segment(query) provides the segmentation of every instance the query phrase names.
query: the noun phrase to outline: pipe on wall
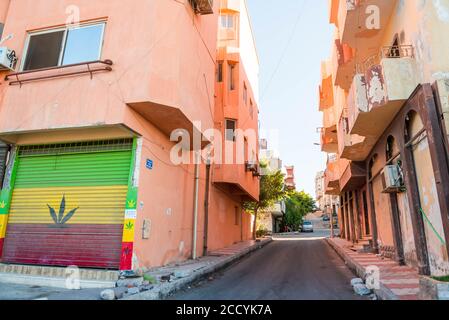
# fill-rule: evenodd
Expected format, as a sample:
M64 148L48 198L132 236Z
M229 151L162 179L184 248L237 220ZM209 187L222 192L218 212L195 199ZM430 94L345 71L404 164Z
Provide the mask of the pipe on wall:
M199 151L195 151L195 162L194 185L194 205L193 220L192 251L192 258L194 261L197 257L197 243L198 223L198 208L199 198L198 200L199 192L199 173L200 159L200 155Z

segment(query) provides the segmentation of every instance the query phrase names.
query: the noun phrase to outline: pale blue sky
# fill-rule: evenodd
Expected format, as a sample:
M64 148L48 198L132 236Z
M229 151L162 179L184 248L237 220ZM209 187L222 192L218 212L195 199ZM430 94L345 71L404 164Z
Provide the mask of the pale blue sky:
M328 58L330 54L333 29L328 20L328 0L247 0L254 30L261 68L260 73L260 118L262 132L279 129L279 145L278 150L285 165L295 165L296 182L298 189L315 195L315 177L317 172L325 168L326 157L314 143L319 143L320 139L316 129L322 126L322 115L318 110L318 87L320 79L320 71L321 61ZM296 24L296 33L292 33ZM290 40L288 51L285 50ZM271 78L276 69L277 73Z

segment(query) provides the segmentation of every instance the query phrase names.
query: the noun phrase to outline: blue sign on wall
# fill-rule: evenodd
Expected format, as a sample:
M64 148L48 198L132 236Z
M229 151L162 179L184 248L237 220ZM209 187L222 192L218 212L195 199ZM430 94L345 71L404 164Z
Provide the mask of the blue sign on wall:
M146 162L146 168L150 170L154 169L153 168L154 163L153 160L147 159Z

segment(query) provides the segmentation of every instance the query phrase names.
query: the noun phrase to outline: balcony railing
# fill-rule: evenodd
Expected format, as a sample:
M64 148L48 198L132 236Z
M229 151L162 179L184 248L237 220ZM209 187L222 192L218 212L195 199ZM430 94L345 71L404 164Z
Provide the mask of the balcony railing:
M110 60L98 60L88 62L59 66L32 70L9 74L5 76L5 81L9 81L9 85L19 85L21 86L26 83L41 80L45 80L63 77L76 76L74 75L90 74L91 79L95 73L107 71L112 71L113 62Z
M356 67L357 73L362 74L366 73L369 69L376 65L380 64L382 60L387 58L391 59L398 58L406 58L404 57L415 58L415 48L411 45L400 45L398 46L388 46L382 47L379 53L371 56L362 63L357 64Z
M349 159L357 161L363 161L377 140L385 130L400 110L404 103L410 96L416 88L419 83L419 79L415 57L415 52L413 46L407 45L402 46L397 46L383 47L378 54L367 60L362 64L358 65L358 73L354 76L348 99L349 122L350 132L351 135L356 135L367 138L363 144L363 148L358 149Z

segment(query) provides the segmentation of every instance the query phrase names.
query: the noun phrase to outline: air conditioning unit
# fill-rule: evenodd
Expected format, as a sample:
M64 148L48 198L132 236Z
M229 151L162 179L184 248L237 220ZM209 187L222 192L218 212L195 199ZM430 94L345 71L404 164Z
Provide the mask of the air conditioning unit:
M191 3L196 13L203 15L213 14L213 0L190 0Z
M251 172L256 176L260 174L259 170L259 166L254 162L246 162L245 166L246 172Z
M0 71L14 71L16 65L17 59L17 57L15 51L7 48L8 47L0 47Z
M383 193L398 193L402 192L402 186L403 188L401 172L399 166L395 165L390 165L385 167L381 173L382 182L383 186Z

